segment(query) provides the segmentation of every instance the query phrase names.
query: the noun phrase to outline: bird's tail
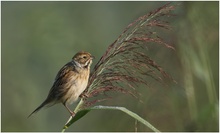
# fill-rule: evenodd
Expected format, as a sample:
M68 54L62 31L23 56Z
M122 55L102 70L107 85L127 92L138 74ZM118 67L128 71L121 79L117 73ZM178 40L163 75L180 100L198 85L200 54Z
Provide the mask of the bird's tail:
M28 117L28 118L33 114L37 112L42 108L49 103L47 98L43 103L32 112Z

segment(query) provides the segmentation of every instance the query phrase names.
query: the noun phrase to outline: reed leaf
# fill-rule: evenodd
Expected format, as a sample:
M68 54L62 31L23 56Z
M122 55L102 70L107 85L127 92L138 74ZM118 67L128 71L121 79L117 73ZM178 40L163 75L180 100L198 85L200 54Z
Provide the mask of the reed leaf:
M73 119L72 118L70 122L67 122L67 123L63 128L62 132L64 132L71 124L75 122L88 113L93 110L118 110L123 112L127 114L140 122L151 129L152 131L156 132L160 132L159 130L152 125L147 121L145 120L135 113L123 107L107 106L96 106L89 108L78 111Z

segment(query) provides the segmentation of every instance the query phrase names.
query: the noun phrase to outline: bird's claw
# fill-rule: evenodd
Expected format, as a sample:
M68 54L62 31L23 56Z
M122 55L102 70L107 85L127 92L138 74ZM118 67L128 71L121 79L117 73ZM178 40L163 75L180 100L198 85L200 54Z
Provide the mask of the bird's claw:
M79 97L83 99L86 99L90 96L88 94L84 93L82 93Z

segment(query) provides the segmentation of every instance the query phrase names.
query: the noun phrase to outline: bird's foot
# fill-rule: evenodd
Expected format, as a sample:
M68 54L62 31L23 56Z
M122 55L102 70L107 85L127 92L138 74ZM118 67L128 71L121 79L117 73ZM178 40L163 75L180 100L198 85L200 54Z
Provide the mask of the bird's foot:
M70 113L72 118L73 117L75 116L75 113L73 112Z
M83 99L86 99L90 96L88 94L84 93L82 93L79 97Z

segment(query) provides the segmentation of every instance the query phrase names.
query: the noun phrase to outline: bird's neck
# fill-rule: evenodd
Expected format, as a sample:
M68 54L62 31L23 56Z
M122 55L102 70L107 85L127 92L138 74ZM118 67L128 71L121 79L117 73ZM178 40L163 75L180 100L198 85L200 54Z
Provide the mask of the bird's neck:
M77 67L81 69L84 68L82 69L86 69L90 70L90 68L91 62L88 63L84 65L81 64L76 61L72 60L72 63Z
M72 60L72 63L76 66L80 68L83 68L81 64L76 61Z

